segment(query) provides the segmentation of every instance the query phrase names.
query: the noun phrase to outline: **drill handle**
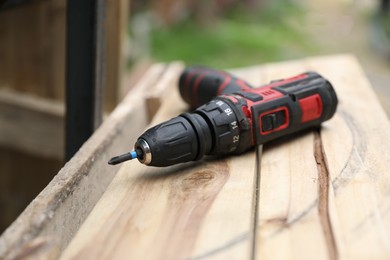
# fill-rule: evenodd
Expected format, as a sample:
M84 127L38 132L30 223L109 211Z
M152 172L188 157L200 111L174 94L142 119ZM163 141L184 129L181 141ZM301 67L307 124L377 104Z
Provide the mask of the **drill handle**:
M181 75L179 81L179 90L183 99L190 105L191 109L195 109L200 106L210 101L215 97L224 94L230 94L239 91L247 90L252 88L252 86L246 82L226 72L225 72L197 66L186 68Z

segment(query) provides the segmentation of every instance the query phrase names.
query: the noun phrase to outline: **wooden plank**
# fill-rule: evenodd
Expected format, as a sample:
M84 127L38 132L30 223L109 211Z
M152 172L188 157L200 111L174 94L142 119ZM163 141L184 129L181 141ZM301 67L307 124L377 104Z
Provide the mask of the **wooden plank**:
M251 151L244 156L231 157L216 161L208 160L163 168L148 167L133 161L126 163L120 170L109 187L61 258L66 259L98 258L103 259L179 259L212 257L218 259L241 258L249 258L252 253L253 202L254 184L257 173L255 152ZM167 97L152 124L168 119L186 110L186 106L179 98L177 90L171 91ZM256 85L261 82L258 67L248 71L246 79Z
M320 131L309 131L291 138L271 143L265 146L262 158L260 181L257 185L256 155L252 152L243 156L231 157L215 161L211 159L162 169L144 166L133 160L123 165L85 222L81 224L99 197L91 199L86 194L92 190L85 187L82 197L64 194L79 202L85 200L88 208L86 211L77 204L64 203L66 212L57 209L53 223L47 224L51 212L46 210L47 206L56 204L47 203L42 206L47 226L38 236L63 233L68 241L59 243L63 249L80 226L78 233L62 255L62 259L97 258L101 259L136 258L205 258L228 259L258 258L349 259L389 259L390 201L388 194L389 177L386 173L390 166L389 123L355 59L347 55L340 55L275 64L271 64L237 72L242 77L246 77L254 85L289 76L308 69L316 70L330 80L336 89L340 102L338 111L333 119L325 123ZM178 98L176 90L169 94L153 124L184 111L186 107ZM94 175L94 170L101 173L94 179L85 177L86 182L75 181L81 188L90 185L101 193L106 187L94 187L111 168L101 167L99 154L96 158L97 165L83 176ZM123 141L118 139L108 148L107 156L121 152ZM162 67L156 78L172 78L163 85L173 85L176 71L167 76ZM9 238L16 231L14 239L22 234L16 227L26 225L17 221L6 234ZM157 91L159 87L156 79L142 90ZM105 133L105 142L112 139L111 129L106 128ZM61 173L66 184L73 179ZM5 247L3 236L0 240L0 250ZM59 228L63 223L60 218L71 231ZM121 132L125 128L121 125L113 131ZM67 223L73 218L80 223ZM75 213L75 209L82 212L82 217ZM55 252L55 245L47 251ZM128 99L134 105L138 101ZM23 243L11 243L14 247ZM30 232L23 241L29 240ZM126 127L134 127L134 122Z
M327 254L326 242L323 235L320 217L317 210L318 187L316 163L313 153L313 146L314 136L313 131L301 134L297 137L271 143L265 145L261 161L261 170L258 219L257 226L256 259L327 259ZM306 71L305 62L299 61L270 64L263 67L268 82L272 80L289 77ZM308 212L303 211L309 207Z
M327 251L326 242L323 235L320 217L318 213L318 184L316 166L313 154L313 143L314 137L313 133L309 132L287 141L274 144L264 149L261 166L261 178L258 222L256 255L258 259L314 259L327 259Z
M45 1L34 1L30 3L2 10L0 14L0 87L4 86L20 92L33 94L43 97L63 101L65 97L65 47L66 37L65 33L66 19L66 0L47 0ZM105 107L107 111L112 111L124 95L121 95L122 79L125 66L126 29L128 20L129 0L121 0L119 1L106 1L105 38L104 44L106 49L104 73L105 77Z
M55 158L59 160L63 160L64 150L64 107L62 103L54 100L50 100L31 95L18 93L9 89L0 89L0 145L17 149L48 158Z
M146 125L146 113L145 102L142 94L146 88L156 83L163 72L169 73L163 64L156 64L146 73L145 80L141 81L107 119L103 124L64 167L51 182L0 237L0 258L13 257L22 254L23 245L36 238L48 236L57 239L57 247L64 248L72 238L103 193L115 175L117 168L107 166L107 160L114 154L128 149L131 144L135 142L136 136Z
M121 0L117 1L106 1L105 35L105 51L106 51L104 68L105 72L105 111L112 111L124 95L121 95L121 91L123 82L122 82L124 70L126 66L126 61L125 48L127 31L129 6L129 0Z
M0 86L7 86L15 90L22 92L27 92L54 99L62 100L64 96L64 78L65 72L64 68L65 58L65 12L66 0L57 0L55 1L38 1L0 11Z
M27 206L44 188L53 178L63 166L63 160L58 160L51 158L47 158L24 152L0 146L0 232L1 233L14 221Z
M390 198L389 194L390 178L388 171L390 167L390 124L380 104L356 59L350 56L337 56L337 57L307 60L310 68L318 70L326 76L334 84L340 100L340 105L334 119L328 122L321 132L321 138L329 176L329 216L333 227L334 239L337 244L337 252L341 259L390 259Z
M388 259L390 255L389 239L390 225L390 199L387 191L390 184L390 177L386 173L390 166L390 144L386 138L389 134L390 126L386 117L356 60L348 55L334 56L309 59L287 64L274 64L271 71L285 72L295 70L294 66L301 70L315 70L322 74L333 83L340 101L338 110L333 119L325 123L320 132L309 132L285 143L279 142L268 144L263 153L261 169L260 196L256 248L257 258L282 259L290 258L309 259L327 258L334 259Z
M63 0L46 0L47 9L45 11L39 19L44 22L40 28L43 32L43 34L47 34L47 38L45 41L45 47L48 53L46 54L48 59L47 66L42 72L47 76L47 79L41 87L45 88L45 97L50 97L57 100L63 101L65 98L65 66L66 58L65 60L66 40L66 5L67 1ZM30 84L27 82L22 82L19 84ZM33 68L25 68L29 70ZM29 39L28 43L32 41Z
M341 123L340 108L334 119L325 123L321 131L309 131L289 139L274 142L266 146L262 157L259 204L252 206L252 210L258 207L256 233L253 242L251 232L237 236L226 244L235 246L215 247L214 236L209 233L218 233L220 239L227 236L218 231L221 216L217 214L209 221L203 220L202 214L196 212L203 223L197 226L199 240L195 243L195 247L183 242L188 240L185 228L179 233L181 240L175 238L177 234L176 226L180 227L181 217L188 208L182 205L183 199L177 200L168 195L187 186L179 172L185 176L192 171L210 171L209 161L200 168L174 168L174 180L166 179L166 169L157 171L147 168L143 171L138 168L144 166L124 166L88 220L63 256L64 259L103 256L117 258L162 257L195 258L199 257L228 258L245 258L250 256L250 244L254 243L256 247L255 254L256 258L298 258L309 259L326 258L335 259L339 257L344 258L370 257L387 258L388 250L386 246L389 225L385 217L388 212L388 200L385 193L388 182L383 173L388 166L388 154L384 153L386 159L378 165L379 152L372 146L371 162L360 169L366 174L368 169L377 167L375 176L350 180L352 172L346 173L342 182L340 175L332 176L336 172L344 171L349 168L356 170L356 164L362 161L349 162L351 155L356 154L358 161L360 147L353 148L354 139L359 138L358 134L349 133L348 122ZM352 69L357 64L348 56L337 56L330 58L324 58L295 61L279 64L272 64L261 67L264 83L270 80L290 76L308 69L315 69L330 79L339 94L341 105L352 107L350 103L360 104L353 108L356 114L351 118L360 117L362 125L368 115L362 116L361 107L365 103L357 101L367 94L362 92L356 81L346 82L346 75L352 75L366 85L361 71ZM379 120L387 122L384 115L370 90L366 87L369 104L374 104L371 113L379 114ZM131 194L119 190L131 187L145 187L145 178L149 181L154 178L143 177L148 173L159 175L158 179L141 192L135 188ZM345 197L337 197L337 182L354 184ZM222 200L235 202L231 193L223 193L226 183L217 198ZM235 219L236 226L241 224L235 214L227 211L229 207L225 204L221 209L230 218ZM194 254L194 249L210 246L215 248L200 254ZM111 243L111 247L105 248L93 255L92 250L97 245L106 245ZM357 91L351 99L338 89ZM363 228L368 233L362 236L349 233ZM186 218L186 225L198 223L198 219ZM206 216L214 216L211 211L218 204L216 199ZM373 121L367 131L371 132L378 128ZM333 169L331 164L335 159L338 169L332 173ZM389 125L383 125L384 129L380 136L390 129ZM375 229L368 232L370 222L374 224ZM155 246L153 252L148 251L152 242ZM370 203L368 214L363 206ZM195 198L191 209L196 208L197 202ZM223 223L225 228L231 225L227 221ZM372 182L372 178L379 178L378 183ZM230 168L230 176L237 174ZM121 208L129 202L132 206ZM231 163L238 158L229 158ZM383 139L377 138L376 145ZM383 152L388 150L385 144ZM329 67L327 73L326 66L327 62ZM200 236L203 232L208 235ZM338 74L332 70L339 70Z
M167 69L172 69L177 72L177 75L166 74L158 80L155 84L145 91L146 104L148 117L149 121L155 116L161 105L167 97L173 91L171 85L177 85L180 73L183 69L183 64L179 63L174 63L167 66ZM174 77L174 80L171 78Z
M148 58L146 58L138 61L134 64L128 72L124 74L123 82L120 87L119 92L119 96L120 98L126 96L126 95L143 77L145 73L155 62Z

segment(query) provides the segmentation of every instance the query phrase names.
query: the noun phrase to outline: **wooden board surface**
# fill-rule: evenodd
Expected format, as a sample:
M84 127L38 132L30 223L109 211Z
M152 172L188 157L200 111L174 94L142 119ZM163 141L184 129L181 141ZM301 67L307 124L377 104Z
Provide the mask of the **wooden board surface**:
M220 259L226 259L231 256L240 257L250 257L252 244L250 238L253 234L253 216L255 184L257 170L256 155L253 151L243 156L229 158L222 160L187 164L164 168L156 168L144 166L135 161L128 162L122 167L91 215L63 256L63 259L74 258L91 258L148 259L198 258L208 256L216 256ZM186 110L186 106L180 99L176 90L172 89L155 118L152 124L166 120ZM256 85L260 84L260 76L249 71L245 76L249 81ZM117 228L123 231L117 234ZM151 242L154 248L150 250Z
M305 70L314 70L319 72L331 81L335 88L339 99L339 107L333 119L323 124L321 131L306 134L285 142L267 145L262 158L260 190L260 203L258 217L256 251L258 259L322 259L388 259L390 255L389 238L390 233L389 202L390 176L386 173L390 167L390 142L386 136L390 136L390 127L387 119L356 60L348 55L334 57L307 59L300 62L270 65L265 67L272 79L279 74L278 70L287 73Z
M113 167L109 168L102 167L114 153L120 153L124 151L136 141L137 135L147 124L146 92L152 90L156 83L163 80L168 86L182 69L183 65L178 63L170 64L155 64L145 74L145 78L137 84L108 118L104 122L88 141L84 144L76 154L61 170L49 184L30 204L14 222L0 237L0 259L13 259L24 255L26 250L32 255L31 246L35 246L37 240L40 246L45 247L45 241L52 247L65 248L108 186L118 169Z
M390 253L390 159L390 124L355 59L347 54L265 65L234 71L241 77L256 85L292 75L307 70L316 70L333 83L340 101L336 115L319 130L309 131L285 140L265 144L260 163L254 151L242 155L214 161L210 160L160 169L144 166L135 161L124 164L71 243L62 254L63 259L168 259L390 259ZM176 115L186 109L174 90L161 107L153 124Z
M335 249L341 258L348 259L390 259L390 176L389 172L390 166L390 125L388 120L360 67L354 60L343 63L339 61L336 66L331 60L325 58L321 64L321 71L336 85L340 101L338 112L334 119L328 123L321 133L322 145L322 151L326 158L326 170L329 175L329 207L328 214L331 222ZM313 69L319 69L320 65L313 60L308 60L308 66ZM346 67L347 74L343 73L342 67Z

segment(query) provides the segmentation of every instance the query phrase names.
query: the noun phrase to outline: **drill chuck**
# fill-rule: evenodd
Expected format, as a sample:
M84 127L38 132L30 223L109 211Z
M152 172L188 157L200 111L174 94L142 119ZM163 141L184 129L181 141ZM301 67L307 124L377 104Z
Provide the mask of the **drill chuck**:
M241 123L237 117L237 111L234 111L231 105L221 99L215 99L207 104L200 107L192 113L185 113L153 127L140 136L135 145L135 150L141 163L152 166L167 166L179 163L198 160L204 157L204 155L221 155L231 153L240 150L245 150L250 147L239 147L244 142L240 142L240 137L244 138L246 133L249 138L250 128L248 123L243 123L246 119L242 118Z
M179 116L157 125L151 128L139 137L135 145L135 149L139 155L138 159L142 163L152 166L166 166L189 161L197 160L200 158L211 149L211 135L209 127L203 118L196 114L183 114Z

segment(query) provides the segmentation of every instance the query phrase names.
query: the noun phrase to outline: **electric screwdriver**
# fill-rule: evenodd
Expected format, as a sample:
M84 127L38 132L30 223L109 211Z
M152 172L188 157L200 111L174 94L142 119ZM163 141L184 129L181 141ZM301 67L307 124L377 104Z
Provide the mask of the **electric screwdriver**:
M137 158L141 163L151 166L167 166L185 162L199 160L206 155L216 155L239 154L244 152L257 145L313 127L318 127L323 122L329 119L334 115L338 102L336 94L330 82L316 72L306 72L290 78L274 81L269 84L256 88L244 81L226 72L200 67L189 67L182 72L179 81L179 90L182 97L194 111L190 113L184 113L149 129L138 138L133 151L113 158L107 163L114 164Z

